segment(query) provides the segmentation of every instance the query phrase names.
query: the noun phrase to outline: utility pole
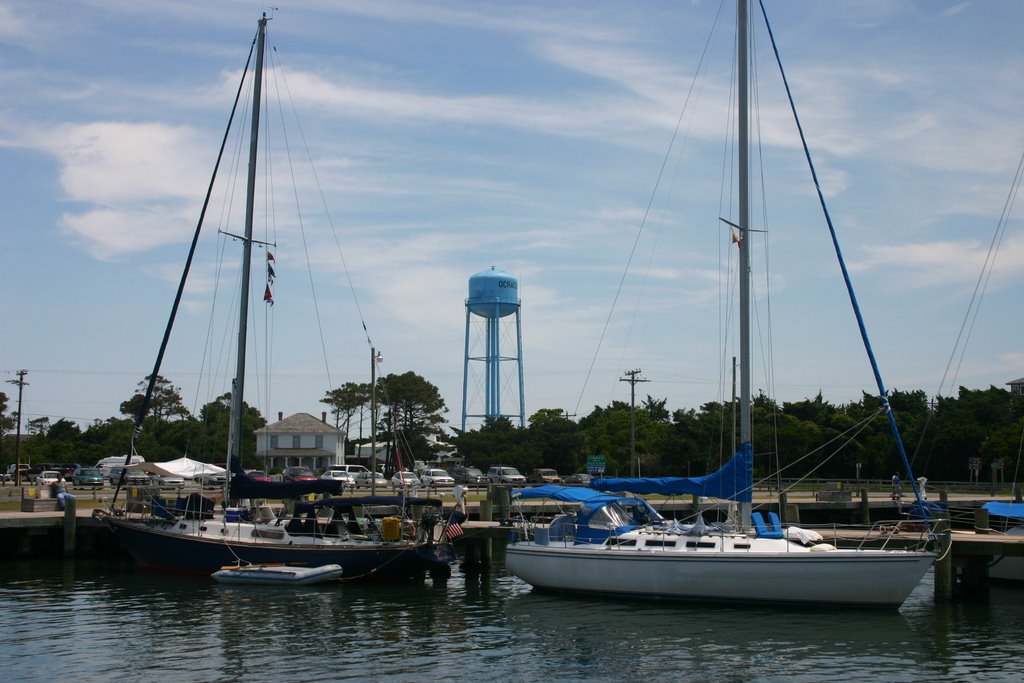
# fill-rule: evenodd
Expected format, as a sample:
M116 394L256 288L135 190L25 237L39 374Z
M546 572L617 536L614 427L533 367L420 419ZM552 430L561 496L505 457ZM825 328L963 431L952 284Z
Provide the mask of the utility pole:
M383 361L383 355L373 347L371 347L371 451L370 459L371 481L371 496L376 496L377 458L376 452L377 402L377 365Z
M17 372L18 380L7 380L7 382L18 386L19 390L18 397L18 412L15 447L15 486L21 487L21 479L20 442L22 414L22 404L23 388L29 384L23 378L28 374L28 370L22 369Z
M631 391L631 476L641 476L639 464L636 453L636 427L635 404L635 387L637 383L648 382L651 380L643 379L638 377L642 371L637 369L624 372L626 376L618 381L630 382ZM636 469L634 473L634 465Z

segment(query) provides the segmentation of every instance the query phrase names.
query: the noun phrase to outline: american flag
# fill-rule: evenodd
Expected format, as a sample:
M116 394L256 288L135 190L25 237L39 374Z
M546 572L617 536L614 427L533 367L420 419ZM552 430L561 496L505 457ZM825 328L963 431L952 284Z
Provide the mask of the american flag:
M457 510L452 512L445 527L444 532L446 540L452 541L460 536L464 533L461 523L467 519L467 514Z

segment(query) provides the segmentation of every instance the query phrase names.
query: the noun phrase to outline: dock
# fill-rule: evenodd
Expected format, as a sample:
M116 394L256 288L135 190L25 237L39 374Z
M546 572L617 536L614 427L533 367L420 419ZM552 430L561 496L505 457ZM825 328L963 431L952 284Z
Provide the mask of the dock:
M951 510L970 511L968 520L963 519L963 512L954 514L954 520L942 520L935 571L935 600L942 601L985 594L989 583L988 568L1002 559L1024 557L1024 536L1009 536L991 529L987 512L979 507L994 498L974 494L942 494L941 499ZM92 510L110 500L103 493L84 493L64 511L56 510L52 500L21 506L22 511L0 511L0 548L4 557L83 557L121 553L120 548L106 524L92 517ZM814 528L829 541L881 542L868 536L871 523L889 519L906 521L907 501L893 501L887 493L864 491L855 496L833 497L807 493L776 496L765 493L755 495L754 509L776 509L786 522ZM491 486L481 500L466 505L470 518L462 524L465 533L454 541L462 556L463 571L485 571L496 554L502 554L514 528L507 522L514 512L508 500L508 487ZM686 518L698 510L710 520L723 513L724 503L692 499L650 502L665 515ZM525 515L542 517L557 512L558 505L550 501L531 501L520 506ZM864 531L829 536L833 525L858 524ZM919 534L905 533L905 544L919 541ZM889 547L901 545L899 537L888 540ZM11 489L6 489L8 501L18 495Z

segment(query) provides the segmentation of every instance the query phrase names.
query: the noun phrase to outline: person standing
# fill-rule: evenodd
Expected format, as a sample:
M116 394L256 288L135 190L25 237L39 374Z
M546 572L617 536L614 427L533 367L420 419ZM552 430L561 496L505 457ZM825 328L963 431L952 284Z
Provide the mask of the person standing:
M457 484L454 488L453 491L455 502L455 509L460 512L465 513L466 511L465 489L461 484Z
M899 500L901 497L901 485L900 478L898 472L893 474L892 481L892 493L891 500Z

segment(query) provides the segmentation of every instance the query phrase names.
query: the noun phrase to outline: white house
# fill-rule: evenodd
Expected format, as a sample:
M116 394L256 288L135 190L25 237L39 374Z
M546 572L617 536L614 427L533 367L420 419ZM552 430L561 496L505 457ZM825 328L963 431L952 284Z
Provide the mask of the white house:
M1007 383L1009 385L1011 394L1024 395L1024 377Z
M344 464L345 432L327 424L327 413L323 412L320 420L307 413L297 413L286 418L279 412L277 421L256 431L256 456L262 458L265 470L303 465L317 471L324 470L334 465Z

